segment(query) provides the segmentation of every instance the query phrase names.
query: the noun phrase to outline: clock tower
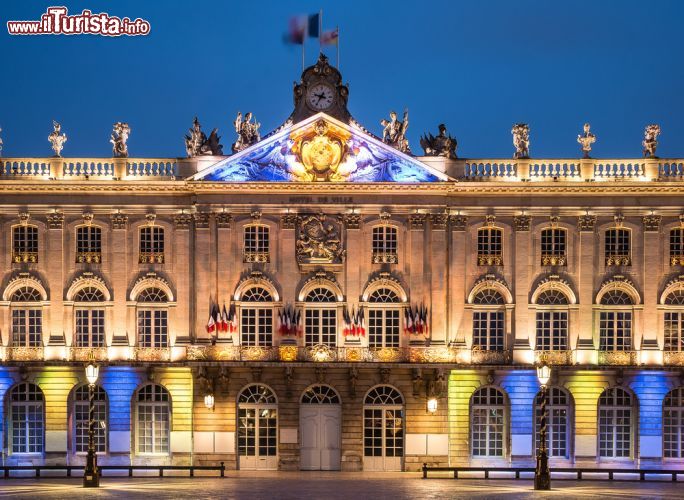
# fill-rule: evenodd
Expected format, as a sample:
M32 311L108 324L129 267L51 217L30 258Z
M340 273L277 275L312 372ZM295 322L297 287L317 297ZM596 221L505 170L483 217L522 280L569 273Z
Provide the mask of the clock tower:
M321 53L316 64L305 69L302 74L300 83L294 83L294 102L295 108L291 116L293 122L297 123L319 112L323 112L346 123L350 121L350 115L347 109L348 91L348 86L343 84L340 72L329 64L327 57Z

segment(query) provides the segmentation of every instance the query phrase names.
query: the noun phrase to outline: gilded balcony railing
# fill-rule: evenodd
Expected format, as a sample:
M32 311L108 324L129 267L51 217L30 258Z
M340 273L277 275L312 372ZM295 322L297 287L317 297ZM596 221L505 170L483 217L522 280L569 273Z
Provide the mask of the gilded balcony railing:
M44 348L42 347L9 346L5 348L5 361L43 361L44 357Z
M246 263L266 263L270 262L269 252L258 252L244 251L243 262Z
M164 252L139 252L139 263L143 264L146 263L152 263L152 264L156 263L161 264L165 262Z
M478 254L477 259L479 266L499 266L503 265L503 256L499 254Z
M398 264L398 256L396 252L373 252L372 257L372 263L377 264Z
M541 259L541 266L563 266L567 265L567 259L566 255L562 254L557 255L551 254L542 254Z
M568 350L564 350L562 351L535 351L535 364L545 363L549 365L572 365L572 351Z
M670 258L670 265L673 266L680 265L684 265L684 255L671 255Z
M510 350L484 350L474 347L471 351L471 356L470 363L475 364L510 364L512 360L512 354Z
M134 359L138 361L159 362L170 361L170 348L162 348L140 347L135 347L134 352Z
M72 361L81 361L85 362L90 361L106 361L108 357L107 347L76 347L72 346L69 350L69 359Z
M628 255L612 255L610 254L605 256L605 266L631 266L631 257Z
M101 252L76 252L76 263L93 263L97 264L101 263L102 256Z
M38 262L38 252L32 252L23 251L19 252L12 252L12 262L17 263L34 263Z
M598 351L598 365L616 365L620 366L635 365L637 361L637 351Z
M684 366L684 352L665 351L663 354L663 361L664 365L680 366Z

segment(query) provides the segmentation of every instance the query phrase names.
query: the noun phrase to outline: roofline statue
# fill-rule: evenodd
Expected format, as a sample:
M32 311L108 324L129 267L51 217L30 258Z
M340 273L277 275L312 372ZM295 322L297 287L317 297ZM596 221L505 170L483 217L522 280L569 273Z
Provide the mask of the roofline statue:
M515 148L514 159L524 159L529 158L529 146L530 148L529 132L530 128L528 124L522 123L518 123L513 126L511 132L513 136L513 144Z
M196 116L193 121L193 126L189 130L189 135L185 135L185 142L186 152L188 157L205 156L217 155L222 157L223 153L222 146L220 143L220 137L217 133L218 128L214 128L208 138L201 129L201 124Z
M239 110L237 116L233 123L238 136L237 140L232 146L232 152L236 153L241 151L260 141L260 134L258 130L261 124L254 119L253 123L252 120L253 116L251 112L247 112L243 119L242 113Z
M408 114L408 109L405 109L402 122L397 119L397 113L394 111L390 111L390 120L383 119L380 123L383 127L382 141L406 154L411 154L408 140L406 137L406 133L409 125Z
M53 119L53 131L48 135L48 140L51 144L51 147L55 154L54 157L61 157L61 151L63 150L64 144L67 140L67 135L61 132L61 124Z
M420 140L420 144L424 151L426 156L440 156L452 159L456 159L457 140L447 133L446 125L440 123L438 127L439 132L437 136L434 136L430 133L423 135Z
M657 138L661 132L661 127L657 124L650 124L645 127L644 134L644 138L642 142L643 150L643 156L646 158L657 158L656 151L658 144Z
M127 141L129 137L131 130L130 126L124 122L116 122L113 126L113 130L111 135L110 142L113 146L113 157L122 158L127 158L128 156Z
M583 134L577 136L577 141L581 146L583 153L583 158L587 159L590 158L590 153L592 149L592 144L596 142L596 136L590 130L590 123L585 123L583 127Z

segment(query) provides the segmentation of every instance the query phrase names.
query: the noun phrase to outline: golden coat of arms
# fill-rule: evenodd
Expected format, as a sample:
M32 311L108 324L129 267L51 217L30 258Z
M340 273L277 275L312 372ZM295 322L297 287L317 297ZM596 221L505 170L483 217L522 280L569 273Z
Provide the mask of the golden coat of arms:
M345 177L337 170L347 150L345 144L349 137L349 133L343 129L329 125L325 120L319 120L314 125L313 129L308 129L304 133L292 138L294 142L292 152L301 160L301 168L295 168L293 173L303 181L342 181Z

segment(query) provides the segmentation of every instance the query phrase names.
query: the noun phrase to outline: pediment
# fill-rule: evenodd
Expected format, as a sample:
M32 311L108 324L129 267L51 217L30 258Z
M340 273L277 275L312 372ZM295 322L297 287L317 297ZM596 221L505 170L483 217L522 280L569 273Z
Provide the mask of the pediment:
M230 157L224 159L195 174L191 179L199 181L230 182L398 182L404 183L448 181L452 179L445 174L387 145L355 124L346 124L322 112L295 124L287 123L275 132L252 146Z

